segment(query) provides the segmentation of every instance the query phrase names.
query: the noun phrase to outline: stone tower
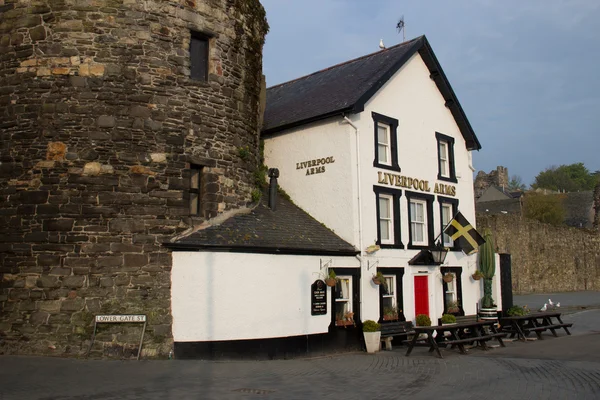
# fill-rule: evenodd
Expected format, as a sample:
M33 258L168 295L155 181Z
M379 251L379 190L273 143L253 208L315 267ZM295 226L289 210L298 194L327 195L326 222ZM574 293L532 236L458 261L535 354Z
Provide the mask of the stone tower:
M474 183L474 188L475 198L477 199L491 186L497 186L507 188L509 183L508 170L507 168L502 166L498 166L496 170L492 170L488 175L483 171L479 171L476 176Z
M255 0L0 0L0 276L0 353L83 354L90 342L93 314L146 313L149 319L144 350L146 356L164 355L171 349L170 275L171 253L160 244L206 219L250 203L254 183L253 173L258 162L259 102L262 80L262 48L268 28L263 7ZM130 356L136 353L140 326L113 325L101 329L93 350L96 355Z

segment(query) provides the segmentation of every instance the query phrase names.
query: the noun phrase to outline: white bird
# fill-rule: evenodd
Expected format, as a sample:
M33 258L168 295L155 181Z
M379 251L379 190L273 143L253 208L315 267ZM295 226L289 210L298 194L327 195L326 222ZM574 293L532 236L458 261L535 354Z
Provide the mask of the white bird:
M547 309L547 303L544 303L544 306L538 311L545 312Z
M384 44L383 39L380 39L379 48L382 50L386 48Z
M548 299L548 303L550 306L554 306L554 304L551 299Z
M560 302L558 302L557 304L556 302L556 307L559 308L560 306Z

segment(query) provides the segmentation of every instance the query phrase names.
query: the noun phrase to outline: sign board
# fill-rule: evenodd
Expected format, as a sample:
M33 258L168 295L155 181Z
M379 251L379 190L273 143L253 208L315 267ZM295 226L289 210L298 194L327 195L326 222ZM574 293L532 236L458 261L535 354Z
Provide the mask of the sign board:
M138 361L140 356L145 332L147 320L147 315L96 315L94 321L94 328L89 348L87 352L86 357L90 355L89 354L95 341L96 332L97 328L97 324L102 323L142 323L144 324L141 332L141 336L137 356Z
M311 286L311 315L323 315L327 314L327 286L323 280L316 280Z
M146 315L96 315L95 320L96 323L146 323Z

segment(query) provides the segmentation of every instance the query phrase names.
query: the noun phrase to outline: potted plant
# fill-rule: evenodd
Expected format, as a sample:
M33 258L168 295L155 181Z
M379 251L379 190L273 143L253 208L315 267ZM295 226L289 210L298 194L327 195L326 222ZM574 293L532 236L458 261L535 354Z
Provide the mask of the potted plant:
M379 271L373 276L372 280L375 285L382 285L385 291L387 289L386 280L382 272L380 271Z
M384 307L383 314L383 320L386 321L393 321L398 320L399 316L399 312L398 308L394 307Z
M333 269L329 269L329 273L325 280L326 285L330 287L334 287L335 286L337 281L337 277L335 272Z
M431 326L431 321L428 315L424 314L420 314L416 316L416 325L419 326Z
M446 313L451 314L459 313L460 311L460 309L457 301L452 301L447 304L447 308Z
M483 278L483 274L478 270L477 270L472 274L472 278L477 281Z
M478 257L479 270L481 271L484 284L484 294L481 300L480 317L485 320L497 320L497 307L493 298L492 297L492 280L494 276L496 267L495 261L493 236L490 229L486 227L484 234L485 243L480 246Z
M453 274L447 273L443 275L443 281L447 283L449 283L453 281Z
M380 346L381 334L381 328L380 324L372 320L367 320L363 322L363 333L365 341L366 347L368 353L374 353L379 350Z
M529 308L526 306L522 307L517 305L513 305L512 307L507 310L507 315L510 316L521 316L529 314L530 312Z
M443 314L441 319L442 325L451 325L456 324L456 318L454 315L450 314Z

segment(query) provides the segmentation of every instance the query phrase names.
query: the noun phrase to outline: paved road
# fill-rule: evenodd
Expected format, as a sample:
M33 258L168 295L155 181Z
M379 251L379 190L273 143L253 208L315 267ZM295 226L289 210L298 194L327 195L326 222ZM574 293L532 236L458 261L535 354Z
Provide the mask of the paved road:
M522 306L527 304L532 311L540 308L550 299L555 303L560 302L562 311L567 312L584 309L595 308L600 308L600 291L581 291L579 292L547 293L541 294L517 295L513 296L513 303Z
M423 348L416 348L410 357L405 357L403 348L371 355L360 353L304 360L248 362L166 361L89 361L68 359L0 356L0 400L24 399L31 400L171 399L394 399L402 398L429 399L438 396L448 399L494 398L513 399L600 399L600 313L600 309L566 315L564 319L574 322L573 337L562 334L557 339L549 335L541 341L507 343L507 347L484 352L473 348L466 357L453 350L443 350L444 359L435 358Z

